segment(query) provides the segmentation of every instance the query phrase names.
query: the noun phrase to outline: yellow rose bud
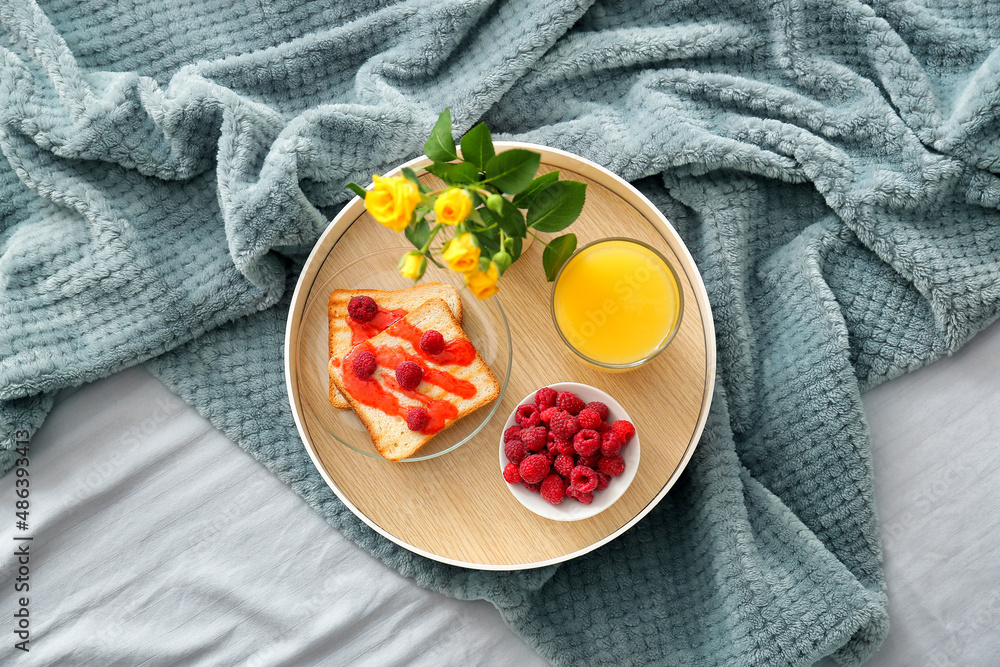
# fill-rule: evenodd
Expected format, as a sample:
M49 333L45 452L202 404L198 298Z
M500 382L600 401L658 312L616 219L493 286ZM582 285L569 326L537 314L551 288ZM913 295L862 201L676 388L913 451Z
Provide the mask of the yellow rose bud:
M377 175L373 175L374 188L365 195L365 207L372 216L381 224L397 232L403 231L412 219L413 212L421 200L420 192L416 186L401 176L387 178Z
M497 282L499 277L498 268L495 263L491 262L486 272L478 269L465 274L465 282L470 291L479 299L485 299L497 293L499 289Z
M466 233L450 240L442 252L442 258L449 266L453 270L460 273L468 272L478 267L480 249L475 244L471 233Z
M427 266L426 258L422 253L415 251L411 251L402 256L398 266L401 275L405 278L417 280L423 276Z
M453 226L463 221L472 210L472 201L468 194L462 188L450 188L440 195L435 202L434 209L439 223Z

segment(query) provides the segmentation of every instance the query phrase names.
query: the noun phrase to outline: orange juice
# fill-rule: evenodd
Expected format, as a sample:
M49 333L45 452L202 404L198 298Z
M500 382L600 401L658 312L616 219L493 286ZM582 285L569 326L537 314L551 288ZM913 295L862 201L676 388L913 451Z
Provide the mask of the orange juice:
M661 348L673 334L679 322L682 305L678 284L674 273L658 254L640 243L627 240L611 239L586 246L568 261L557 280L553 296L553 313L558 327L569 344L584 356L601 364L617 366L634 364L645 359Z

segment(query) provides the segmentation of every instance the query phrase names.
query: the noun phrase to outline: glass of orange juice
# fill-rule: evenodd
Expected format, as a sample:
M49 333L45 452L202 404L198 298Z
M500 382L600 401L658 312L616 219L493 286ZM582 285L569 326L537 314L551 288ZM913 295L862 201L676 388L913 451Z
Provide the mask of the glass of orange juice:
M683 298L676 272L662 254L645 243L632 239L616 237L599 240L582 247L568 259L556 277L552 291L551 308L556 328L570 349L585 361L602 368L616 370L636 368L649 361L666 348L678 330L683 312Z

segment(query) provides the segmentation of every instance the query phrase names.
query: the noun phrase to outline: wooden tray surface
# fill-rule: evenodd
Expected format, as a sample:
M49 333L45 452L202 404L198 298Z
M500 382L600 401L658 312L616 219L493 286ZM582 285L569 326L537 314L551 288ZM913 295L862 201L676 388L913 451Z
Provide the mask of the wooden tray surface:
M636 370L612 374L586 365L564 346L549 315L551 285L545 281L541 265L542 244L535 241L502 279L499 298L507 314L513 342L513 366L505 397L490 423L469 442L451 453L422 462L393 463L363 456L336 441L320 424L316 410L333 409L325 396L303 396L299 373L326 359L312 359L298 343L300 327L327 327L327 322L302 322L308 298L326 300L328 294L310 294L311 287L322 285L335 268L377 248L405 245L403 238L373 221L358 198L349 203L320 239L304 269L292 301L286 339L286 375L292 410L307 450L331 489L366 523L396 543L435 560L477 569L519 569L559 562L585 553L622 533L649 511L674 483L690 457L704 426L715 380L715 339L709 304L698 270L677 234L656 209L632 187L603 168L561 151L523 144L498 142L497 149L525 146L542 153L542 171L561 169L563 178L587 182L587 200L582 214L571 228L582 245L611 235L640 239L661 251L678 272L686 306L678 333L668 348L650 363ZM498 465L498 447L503 423L520 400L536 388L559 381L581 382L601 388L617 398L634 420L641 442L641 461L635 478L623 497L596 517L574 522L557 522L537 516L519 504L507 489ZM441 183L426 173L420 177L432 186ZM424 158L408 163L415 169L428 161ZM463 289L462 300L475 298Z

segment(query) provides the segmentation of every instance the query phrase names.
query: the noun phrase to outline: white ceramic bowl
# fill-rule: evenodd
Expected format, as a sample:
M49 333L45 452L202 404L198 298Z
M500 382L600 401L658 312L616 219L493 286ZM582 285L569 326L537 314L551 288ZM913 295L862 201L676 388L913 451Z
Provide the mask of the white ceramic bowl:
M609 507L621 497L630 485L636 473L640 458L640 425L636 425L636 434L622 450L622 455L625 461L625 472L617 477L612 477L607 488L601 491L595 491L593 501L589 506L571 498L567 498L557 505L550 504L537 493L530 491L521 484L509 484L504 480L502 473L508 462L504 452L503 432L515 423L515 413L518 406L534 403L535 390L528 395L524 397L510 414L502 429L499 445L499 482L505 486L524 507L541 516L558 521L574 521L588 518L596 515ZM558 391L572 391L586 403L597 401L605 403L609 409L608 421L612 423L621 419L632 421L622 406L610 395L593 386L571 382L562 382L546 385Z

